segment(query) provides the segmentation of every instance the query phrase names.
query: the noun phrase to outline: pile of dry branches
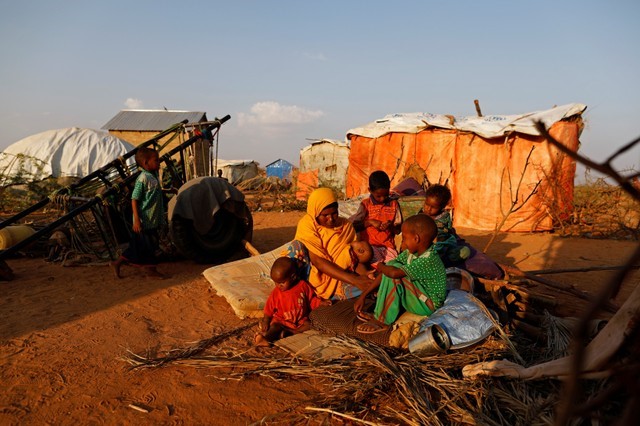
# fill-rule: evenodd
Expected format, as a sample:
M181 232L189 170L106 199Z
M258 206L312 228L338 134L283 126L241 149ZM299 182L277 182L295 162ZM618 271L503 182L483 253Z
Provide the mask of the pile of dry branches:
M391 352L381 347L343 336L332 338L332 345L351 355L336 359L309 359L297 357L275 350L262 355L229 347L216 347L231 337L241 334L255 324L250 324L203 340L190 347L169 351L165 357L151 357L129 353L124 359L134 369L159 367L170 364L217 370L216 377L221 380L242 379L253 376L267 376L279 381L307 379L319 381L332 390L316 395L310 405L285 413L274 413L261 420L259 424L308 423L336 422L340 421L367 424L445 425L452 424L526 425L537 424L552 424L559 399L560 382L549 380L530 382L501 380L489 378L478 380L464 379L459 371L467 364L511 357L507 341L490 338L481 345L461 351L424 358L404 353ZM541 359L542 351L533 352L531 341L517 336L516 345L524 350L523 354L531 363ZM566 340L558 344L566 349Z

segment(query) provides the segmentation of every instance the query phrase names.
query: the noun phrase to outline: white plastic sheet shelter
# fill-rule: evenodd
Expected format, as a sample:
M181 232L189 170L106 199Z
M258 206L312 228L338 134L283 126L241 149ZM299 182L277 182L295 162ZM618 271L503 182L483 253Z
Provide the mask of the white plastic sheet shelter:
M217 169L222 169L222 177L227 179L231 184L236 185L244 181L252 178L258 176L259 172L258 163L253 160L227 160L217 159ZM217 171L216 169L212 175L217 176Z
M297 186L296 197L299 199L305 199L312 190L320 186L329 187L344 193L345 188L347 172L349 165L349 146L346 142L328 139L320 139L303 148L300 152L300 170L297 179Z
M104 166L135 148L133 145L104 131L73 127L47 131L30 136L18 141L6 148L0 156L0 172L6 176L12 176L17 173L22 173L37 181L50 177L83 177ZM132 166L135 162L132 156L127 162ZM19 161L19 156L23 156L24 161Z

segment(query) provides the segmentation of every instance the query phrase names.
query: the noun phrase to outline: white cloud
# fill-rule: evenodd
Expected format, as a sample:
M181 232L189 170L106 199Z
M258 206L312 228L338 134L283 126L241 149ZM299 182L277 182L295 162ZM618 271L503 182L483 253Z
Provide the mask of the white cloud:
M127 98L125 102L124 103L127 108L132 109L139 109L143 107L143 103L141 100L134 98Z
M249 125L272 125L295 124L299 124L312 122L323 116L324 112L320 110L311 110L293 105L282 105L276 102L268 101L255 103L251 108L250 113L238 113L238 126Z
M304 52L303 55L308 58L313 60L320 61L327 61L328 59L323 53L317 52L316 53Z

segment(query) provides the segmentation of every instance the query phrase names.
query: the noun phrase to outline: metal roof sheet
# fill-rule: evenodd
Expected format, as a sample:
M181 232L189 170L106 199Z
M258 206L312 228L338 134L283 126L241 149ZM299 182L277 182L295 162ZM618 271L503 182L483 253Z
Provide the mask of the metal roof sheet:
M288 165L286 166L294 167L294 165L286 160L282 159L278 159L270 163L265 167L268 168L276 164L280 165L281 166Z
M101 128L105 130L134 131L162 131L186 119L190 122L196 122L207 121L206 112L161 110L122 110Z

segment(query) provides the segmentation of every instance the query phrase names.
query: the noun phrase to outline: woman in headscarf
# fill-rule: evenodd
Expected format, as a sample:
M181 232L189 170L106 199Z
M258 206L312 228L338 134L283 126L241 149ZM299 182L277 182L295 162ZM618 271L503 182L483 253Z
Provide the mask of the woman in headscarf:
M300 276L305 278L314 288L319 297L326 299L341 300L353 298L359 296L372 282L368 277L355 274L346 270L352 262L350 251L350 243L356 239L356 233L350 221L338 216L338 203L334 193L330 188L318 188L310 194L307 205L307 214L298 222L295 238L288 248L286 255L293 258L297 261Z

